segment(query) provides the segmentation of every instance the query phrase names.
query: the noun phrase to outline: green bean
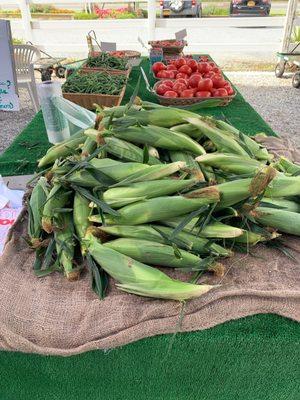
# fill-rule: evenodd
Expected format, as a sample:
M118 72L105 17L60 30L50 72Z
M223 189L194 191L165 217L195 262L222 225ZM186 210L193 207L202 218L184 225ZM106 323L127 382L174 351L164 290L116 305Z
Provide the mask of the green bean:
M85 65L86 67L95 68L93 67L98 67L110 69L126 70L128 68L127 64L128 62L127 58L116 57L112 56L107 53L101 53L101 54L95 57L88 57L87 61Z
M63 85L62 88L63 92L68 93L95 93L111 95L118 95L126 83L126 76L122 75L110 75L103 72L93 73L83 74L75 73L69 76L69 77Z

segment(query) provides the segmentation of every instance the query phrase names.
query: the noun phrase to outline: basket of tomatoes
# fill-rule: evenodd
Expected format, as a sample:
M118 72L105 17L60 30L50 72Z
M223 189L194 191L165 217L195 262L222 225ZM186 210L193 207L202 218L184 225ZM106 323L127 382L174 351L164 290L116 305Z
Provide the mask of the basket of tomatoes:
M223 78L220 74L210 78L203 78L200 74L196 73L187 79L183 78L179 78L175 80L168 79L159 81L154 85L153 90L159 100L160 104L168 106L184 106L198 103L209 100L220 100L218 105L223 106L227 105L235 97L236 93L229 82Z
M181 40L171 39L169 40L168 40L149 41L148 44L150 44L152 48L160 48L163 50L163 54L166 55L177 54L177 55L182 53L184 47L187 46L187 42L185 40Z

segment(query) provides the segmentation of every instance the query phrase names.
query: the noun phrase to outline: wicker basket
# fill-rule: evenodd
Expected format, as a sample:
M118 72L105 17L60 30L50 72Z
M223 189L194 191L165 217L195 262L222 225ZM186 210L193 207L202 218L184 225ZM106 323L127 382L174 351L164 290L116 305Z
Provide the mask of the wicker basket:
M160 83L161 82L157 82L154 86L153 89L153 93L157 98L160 104L167 106L172 106L176 107L193 105L194 104L198 104L204 101L206 101L209 106L209 102L214 102L215 100L219 100L218 106L225 106L229 104L234 98L236 95L236 91L233 95L224 97L220 97L200 98L195 97L189 98L170 98L158 95L155 90L156 90L156 88Z
M148 44L149 44L154 48L162 48L164 56L167 55L181 54L185 46L187 46L187 42L183 40L181 41L182 45L180 46L174 46L162 47L159 43L162 41L149 41ZM167 40L170 42L179 42L175 39L171 39L173 40Z
M85 108L90 110L95 109L94 104L95 104L107 107L119 106L124 96L126 88L125 84L119 95L112 95L81 93L63 93L63 97Z

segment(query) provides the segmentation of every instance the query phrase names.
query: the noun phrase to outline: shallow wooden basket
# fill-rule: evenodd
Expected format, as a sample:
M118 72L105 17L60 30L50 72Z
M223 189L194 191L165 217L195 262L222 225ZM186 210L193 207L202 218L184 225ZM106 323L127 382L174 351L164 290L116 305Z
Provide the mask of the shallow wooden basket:
M154 48L160 48L163 50L163 54L166 55L171 55L183 53L182 52L185 46L187 46L187 42L186 41L182 41L182 45L180 46L173 46L163 47L159 45L159 41L149 41L148 44L149 44ZM176 39L172 40L169 40L169 42L173 41L176 42Z
M162 82L158 81L154 86L153 89L153 93L157 98L159 102L161 105L170 106L180 107L181 106L186 106L196 104L198 104L204 101L205 101L208 105L210 101L213 102L218 99L221 102L217 105L220 106L225 106L229 104L235 97L236 95L236 91L233 95L224 97L220 97L200 98L195 97L189 98L170 98L159 95L156 92L156 87Z
M121 103L125 93L126 87L125 84L119 95L109 95L93 93L94 94L86 93L63 93L63 97L70 101L83 107L90 110L95 109L95 104L107 107L119 106Z

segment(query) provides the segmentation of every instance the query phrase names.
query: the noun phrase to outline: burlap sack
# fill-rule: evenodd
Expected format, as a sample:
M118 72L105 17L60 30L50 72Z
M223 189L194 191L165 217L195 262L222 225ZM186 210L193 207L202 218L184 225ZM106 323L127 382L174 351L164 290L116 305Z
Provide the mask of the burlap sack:
M82 279L76 282L69 282L60 274L56 273L44 278L35 278L32 269L34 255L23 239L27 229L26 212L23 212L11 232L3 255L0 261L0 349L68 356L90 350L112 348L147 337L179 331L191 331L205 329L230 320L260 313L275 313L296 320L300 322L300 238L284 236L285 244L290 247L297 261L292 260L277 250L260 245L251 250L251 255L239 254L225 261L226 273L222 279L207 274L203 277L202 282L222 285L199 298L188 302L184 309L182 323L178 323L182 315L180 302L155 300L124 293L116 289L111 279L108 296L101 302L91 290L88 273L83 274ZM269 148L277 156L283 155L300 164L300 152L279 138L262 137L257 139ZM172 270L166 270L172 277L189 278Z
M44 278L35 278L32 269L34 255L23 239L27 223L23 214L13 229L0 263L0 349L66 356L94 349L106 349L115 347L147 337L159 334L206 329L229 320L259 313L274 313L300 321L300 265L276 250L271 250L259 245L253 250L254 256L242 254L226 261L226 274L222 279L208 275L203 278L202 282L214 284L221 283L220 287L186 304L182 324L178 325L182 305L178 302L154 300L124 293L116 289L112 281L107 297L101 302L91 290L87 272L78 282L68 282L59 272ZM298 260L300 253L300 240L292 237L286 239Z

